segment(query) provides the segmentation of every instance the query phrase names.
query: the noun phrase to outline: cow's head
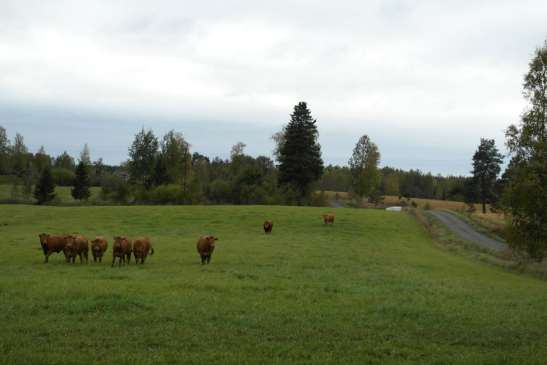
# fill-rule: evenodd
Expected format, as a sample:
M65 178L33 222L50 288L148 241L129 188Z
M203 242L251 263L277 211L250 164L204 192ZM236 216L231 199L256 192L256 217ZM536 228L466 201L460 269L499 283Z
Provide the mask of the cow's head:
M40 235L39 233L39 237L41 245L43 246L47 244L47 240L49 236L49 234L44 233L41 233Z

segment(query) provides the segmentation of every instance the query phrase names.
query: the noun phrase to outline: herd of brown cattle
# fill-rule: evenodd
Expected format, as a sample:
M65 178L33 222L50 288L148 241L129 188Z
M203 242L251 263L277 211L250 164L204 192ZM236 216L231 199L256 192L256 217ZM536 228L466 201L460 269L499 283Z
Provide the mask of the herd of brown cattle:
M90 246L88 241L83 235L62 235L56 236L43 233L39 235L41 246L47 263L50 255L54 253L64 252L66 262L74 263L77 255L80 259L80 263L83 263L84 257L87 264ZM112 267L115 263L117 257L119 261L119 265L130 262L131 254L135 256L135 263L139 263L143 264L148 254L152 255L154 252L149 238L145 237L135 239L132 241L125 237L114 236ZM103 236L97 236L91 243L91 252L93 256L94 262L102 262L102 258L109 245Z
M43 233L39 235L40 242L45 258L47 264L50 254L64 252L66 262L75 263L76 256L80 258L80 263L83 263L83 258L88 263L88 255L90 247L89 242L83 235L62 235L56 236ZM153 254L154 250L148 237L141 237L131 240L123 236L115 236L112 251L112 266L114 266L117 258L118 260L118 265L130 263L131 254L133 254L136 264L144 264L147 256ZM200 256L202 265L210 263L212 254L215 248L215 242L219 239L211 235L206 235L199 238L197 244L197 251ZM91 243L91 251L94 262L102 262L102 258L109 245L103 236L97 236ZM335 217L334 214L328 213L321 216L326 225L333 225ZM273 220L266 220L263 224L263 229L266 234L271 234L273 227Z

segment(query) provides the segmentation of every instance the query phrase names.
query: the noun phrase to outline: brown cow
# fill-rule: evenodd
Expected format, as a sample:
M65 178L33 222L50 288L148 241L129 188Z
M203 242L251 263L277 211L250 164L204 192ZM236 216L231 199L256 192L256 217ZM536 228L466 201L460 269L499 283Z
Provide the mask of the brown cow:
M143 264L149 252L152 256L154 252L149 237L142 237L133 240L133 252L135 259L136 264L140 263Z
M207 236L201 236L197 243L197 250L201 258L202 265L206 263L209 264L211 259L211 256L215 248L215 242L219 238L209 235Z
M132 242L125 237L121 236L114 237L113 252L113 258L112 265L113 267L117 256L119 259L119 266L121 266L122 262L125 264L125 260L129 265L132 249Z
M89 244L87 239L84 236L80 235L70 235L68 239L73 239L76 252L80 259L80 263L83 263L83 258L84 256L87 264L88 262Z
M324 224L330 224L332 225L334 223L335 215L330 213L326 213L328 214L322 214L323 220L324 220Z
M42 249L45 256L45 260L44 263L47 263L50 255L53 253L57 253L62 252L66 244L66 240L67 236L52 236L45 233L40 233L39 237Z
M75 263L75 259L78 254L78 250L76 242L75 237L71 235L67 235L69 236L66 236L66 242L64 247L63 250L65 257L66 262L71 263L69 262Z
M263 224L264 232L267 234L271 233L273 228L273 221L271 220L266 220Z
M102 259L103 255L107 249L108 245L108 244L105 238L101 236L96 236L95 239L91 241L91 251L93 256L94 262L98 262L96 261L102 262Z

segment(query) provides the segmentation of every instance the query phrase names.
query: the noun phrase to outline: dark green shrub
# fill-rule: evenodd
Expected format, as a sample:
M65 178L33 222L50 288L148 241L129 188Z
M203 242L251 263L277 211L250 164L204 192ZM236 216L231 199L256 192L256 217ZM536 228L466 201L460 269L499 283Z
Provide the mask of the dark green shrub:
M128 203L130 196L130 187L128 183L123 179L117 176L113 175L107 175L102 177L101 183L101 187L100 198L105 201L109 201L121 203Z
M148 198L150 202L157 204L180 204L184 203L185 199L184 192L182 186L174 184L168 184L159 186L150 191Z
M61 186L72 186L74 182L75 177L75 173L72 171L68 169L64 168L53 168L51 171L55 184Z

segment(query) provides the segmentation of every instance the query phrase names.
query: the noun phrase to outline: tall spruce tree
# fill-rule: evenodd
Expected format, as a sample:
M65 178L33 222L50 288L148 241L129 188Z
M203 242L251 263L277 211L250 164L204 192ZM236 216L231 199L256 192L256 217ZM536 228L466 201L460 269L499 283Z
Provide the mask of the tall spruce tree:
M301 197L308 195L311 184L316 181L321 177L323 170L323 162L321 156L321 149L318 139L319 134L316 124L316 120L312 119L311 113L305 102L300 102L295 106L289 122L284 128L283 133L282 144L279 148L279 170L278 181L280 185L285 184L290 185L298 191Z
M519 126L511 125L506 132L507 145L512 156L510 171L504 191L504 203L511 216L511 222L509 228L508 243L514 250L538 261L543 260L547 247L547 98L547 40L541 48L536 49L534 56L529 65L529 72L525 75L523 88L525 97L529 102L529 109L523 113Z
M72 197L76 200L87 200L90 196L90 183L88 167L84 160L80 160L76 168L75 175L74 183L74 187L72 188L71 193Z
M477 190L482 206L483 213L486 213L486 203L491 202L496 199L494 192L497 177L501 169L500 165L501 165L503 156L498 152L493 139L486 139L482 138L479 146L473 157L473 170L472 172L474 181L477 185Z
M49 165L46 165L41 174L38 182L35 188L34 192L34 196L38 204L47 203L55 198L55 186Z

